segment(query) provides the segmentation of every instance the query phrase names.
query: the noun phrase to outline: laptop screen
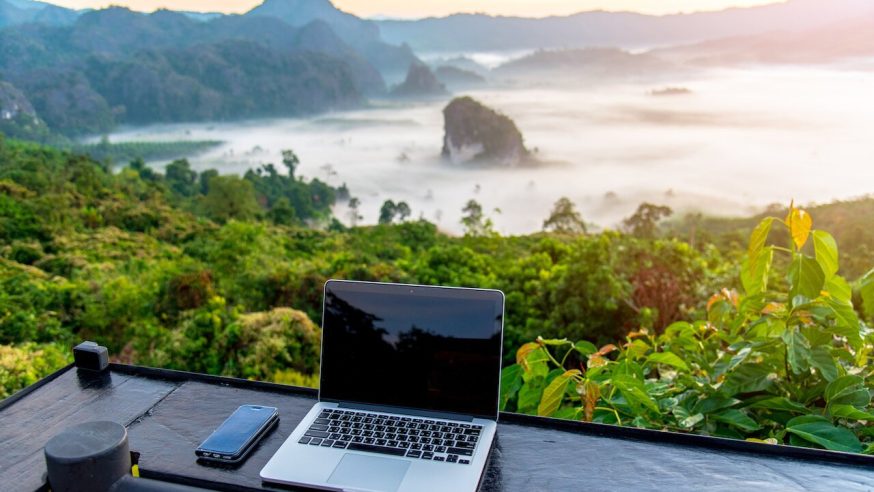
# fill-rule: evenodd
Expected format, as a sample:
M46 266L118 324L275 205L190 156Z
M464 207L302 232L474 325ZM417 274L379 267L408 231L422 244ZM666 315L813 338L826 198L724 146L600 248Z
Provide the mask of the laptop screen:
M496 419L498 411L503 312L503 295L500 291L342 281L326 282L324 306L320 396L321 400L352 402L456 413Z

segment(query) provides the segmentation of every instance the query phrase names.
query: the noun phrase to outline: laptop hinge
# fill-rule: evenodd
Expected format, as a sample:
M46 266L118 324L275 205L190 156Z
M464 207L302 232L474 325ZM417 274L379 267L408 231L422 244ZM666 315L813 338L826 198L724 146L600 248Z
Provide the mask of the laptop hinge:
M401 407L397 407L356 403L350 402L338 402L338 407L345 408L368 411L388 413L394 413L415 416L428 417L449 420L464 421L471 422L474 418L472 416L447 412L439 412Z

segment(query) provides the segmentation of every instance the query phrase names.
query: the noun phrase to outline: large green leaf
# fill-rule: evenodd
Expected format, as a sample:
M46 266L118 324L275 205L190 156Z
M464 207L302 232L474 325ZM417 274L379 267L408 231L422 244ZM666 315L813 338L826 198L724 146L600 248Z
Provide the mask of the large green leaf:
M659 412L658 404L647 393L645 387L642 381L637 379L630 375L626 374L617 374L612 377L612 382L619 390L631 407L638 408L645 407L655 412Z
M760 259L760 254L764 247L774 220L774 217L766 217L756 226L751 235L747 255L749 263L749 267L753 270L757 268L756 262Z
M728 398L718 395L702 399L696 402L691 411L693 413L709 414L741 403L741 400L734 398Z
M544 390L536 413L541 416L550 416L558 409L564 397L569 382L573 376L581 374L579 370L573 369L565 372L554 378Z
M504 410L509 399L522 387L523 381L522 376L523 370L521 366L517 364L514 364L501 370L501 378L500 393L501 397L500 402L500 411Z
M789 299L792 301L798 296L802 296L807 299L814 299L818 297L823 289L825 281L825 274L817 261L809 256L803 255L798 255L793 261L790 267L788 278L790 285Z
M854 349L858 350L862 344L861 326L856 312L851 302L845 301L832 297L827 299L826 303L833 313L835 318L835 323L827 329L837 335L846 337L848 342Z
M832 416L835 417L857 420L874 421L874 414L859 409L851 405L843 404L837 404L829 406L829 411Z
M819 264L827 279L836 274L839 268L837 243L834 238L828 233L824 231L817 230L813 232L813 238L816 260Z
M738 409L728 409L711 415L712 418L716 420L730 425L737 428L748 432L752 432L759 429L761 426L754 420Z
M786 353L787 361L794 374L800 374L809 370L810 350L809 344L801 333L794 329L790 329L785 332L782 337L786 345Z
M647 359L648 362L651 362L668 365L680 370L688 372L689 368L685 361L675 354L671 352L658 352L650 355Z
M518 392L517 409L520 413L534 414L541 400L541 396L545 385L545 378L538 378L524 383Z
M537 343L543 345L555 346L559 346L566 345L570 343L567 338L559 339L544 339L541 337L537 337Z
M874 269L872 269L863 276L859 283L859 291L862 301L862 306L865 316L869 318L874 318Z
M811 350L809 358L810 365L816 369L820 373L822 377L828 381L834 381L838 376L838 370L831 352L827 346L819 346Z
M722 387L729 396L741 393L748 393L766 390L772 386L773 382L769 377L771 371L766 367L760 364L745 363L739 366L728 374Z
M598 352L598 349L593 343L583 340L576 343L574 347L579 353L585 356L588 356L597 352Z
M825 285L825 290L827 290L830 296L845 302L850 303L852 302L852 288L844 278L838 275L834 275L828 279Z
M786 411L794 413L808 414L810 412L804 405L790 400L784 397L769 397L754 402L747 407L750 408L757 408L782 411Z
M818 416L807 415L791 419L787 424L787 431L805 440L819 445L830 450L859 453L862 449L862 444L853 432L843 427L835 427L828 419Z
M773 247L768 246L762 249L755 260L751 262L750 258L745 258L742 265L741 274L741 281L745 291L750 296L761 294L767 290L769 272L773 258Z
M867 388L865 387L863 378L855 375L846 375L838 378L828 384L823 395L828 405L847 404L859 408L865 408L870 402L870 395Z

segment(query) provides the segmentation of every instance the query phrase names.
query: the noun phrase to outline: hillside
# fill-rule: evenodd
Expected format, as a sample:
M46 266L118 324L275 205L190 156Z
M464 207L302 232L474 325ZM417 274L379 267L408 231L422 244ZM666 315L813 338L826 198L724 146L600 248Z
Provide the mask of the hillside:
M79 12L47 3L28 0L0 0L0 28L7 26L29 23L40 23L52 25L64 25L72 23L78 16Z
M83 14L72 26L27 25L0 30L0 68L9 82L21 90L51 129L68 134L104 132L121 122L144 123L308 114L358 104L364 94L382 93L386 87L378 71L318 20L296 29L275 18L252 19L242 16L226 16L202 23L177 12L161 11L146 15L119 8L112 8Z
M610 78L658 77L667 74L677 76L684 68L648 53L634 54L615 48L585 48L562 50L541 50L503 64L491 71L493 76L504 78L523 79L545 83L564 80L577 81L579 77L585 77L600 81Z
M365 59L386 74L404 73L410 65L418 60L410 48L402 43L389 44L382 39L379 28L375 22L362 19L338 9L328 0L265 0L264 3L252 9L244 16L258 18L269 17L279 19L294 27L301 27L313 21L321 21L328 25L344 41L355 48Z
M702 66L724 66L740 64L798 64L829 63L840 60L865 58L874 56L874 12L860 17L802 31L783 29L765 34L729 38L697 43L685 46L666 48L653 51L655 55L680 62Z
M874 3L864 0L790 0L784 3L750 8L738 8L715 12L653 16L619 12L584 12L567 16L555 16L539 19L468 14L458 14L440 18L429 18L415 21L395 20L377 21L383 37L389 43L407 43L416 51L478 51L574 48L594 46L615 46L627 48L646 48L730 37L753 35L773 31L776 25L788 30L807 30L874 13Z

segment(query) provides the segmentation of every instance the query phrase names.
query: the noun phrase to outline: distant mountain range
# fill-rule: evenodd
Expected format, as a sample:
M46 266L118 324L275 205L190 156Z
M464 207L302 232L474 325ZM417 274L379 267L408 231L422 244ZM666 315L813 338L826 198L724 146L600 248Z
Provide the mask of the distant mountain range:
M69 24L75 20L79 13L76 11L41 2L26 0L0 0L0 27L34 22L55 25Z
M0 80L8 99L31 109L50 129L71 135L106 132L119 123L175 122L300 115L361 104L367 97L388 95L387 87L404 79L404 74L421 63L414 51L468 52L530 49L534 52L490 71L468 59L449 57L435 64L437 80L456 88L485 83L485 79L550 81L571 77L647 77L657 74L675 75L686 68L741 63L820 63L853 56L874 56L874 0L793 0L769 6L684 15L650 16L628 13L591 12L540 19L462 15L411 21L370 21L336 9L329 0L268 0L243 15L162 11L146 15L121 8L76 11L33 0L0 0ZM656 47L647 53L633 54L618 48Z
M586 12L566 16L535 19L474 14L458 14L440 18L429 18L415 21L397 20L382 20L376 22L385 41L393 44L406 43L417 52L447 52L574 48L597 46L607 46L629 48L645 48L697 42L720 38L755 35L779 29L790 31L807 30L874 13L874 0L790 0L784 3L748 8L737 8L714 12L655 16L632 13Z
M269 0L248 14L195 18L191 15L163 10L147 15L119 7L81 13L65 23L25 22L0 30L0 78L23 92L38 114L51 128L69 134L104 132L121 122L136 123L229 119L297 115L360 104L364 96L385 93L387 87L378 68L406 71L417 59L409 48L389 45L380 40L377 26L335 10L327 0L303 0L308 6L322 5L321 10L311 12L296 9L302 0ZM37 5L25 11L44 11L50 7Z

